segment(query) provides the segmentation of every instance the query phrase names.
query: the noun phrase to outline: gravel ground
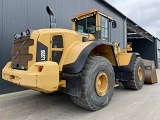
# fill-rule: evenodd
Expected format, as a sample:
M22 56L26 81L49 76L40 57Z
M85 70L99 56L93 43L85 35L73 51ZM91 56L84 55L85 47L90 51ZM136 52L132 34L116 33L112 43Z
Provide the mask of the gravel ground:
M144 85L143 89L138 91L127 90L120 86L116 88L113 96L111 101L108 106L98 111L94 112L86 110L77 106L73 104L68 95L60 93L59 94L47 95L34 91L30 90L19 92L8 94L0 95L0 120L160 120L160 83L155 83L157 84L149 85ZM160 82L160 70L157 70L157 74Z

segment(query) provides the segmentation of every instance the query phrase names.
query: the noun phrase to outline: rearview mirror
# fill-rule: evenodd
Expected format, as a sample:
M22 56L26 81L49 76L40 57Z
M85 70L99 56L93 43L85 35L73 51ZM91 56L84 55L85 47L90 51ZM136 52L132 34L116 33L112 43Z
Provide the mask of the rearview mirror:
M117 27L117 23L114 19L112 22L112 28L116 28Z

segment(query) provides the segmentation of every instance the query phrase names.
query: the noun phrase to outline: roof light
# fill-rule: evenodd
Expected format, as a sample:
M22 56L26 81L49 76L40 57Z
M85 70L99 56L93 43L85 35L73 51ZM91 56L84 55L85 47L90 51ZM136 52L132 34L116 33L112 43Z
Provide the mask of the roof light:
M22 36L19 34L15 34L14 37L16 39Z

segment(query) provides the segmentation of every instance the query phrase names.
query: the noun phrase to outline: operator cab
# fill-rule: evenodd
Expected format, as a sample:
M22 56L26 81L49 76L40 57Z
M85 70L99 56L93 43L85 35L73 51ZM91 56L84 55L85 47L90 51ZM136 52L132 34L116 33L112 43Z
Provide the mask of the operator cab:
M104 39L110 41L111 41L110 39L111 27L114 28L118 27L117 26L116 21L115 21L110 17L109 16L104 14L100 12L95 9L93 10L92 10L85 12L81 14L76 15L76 17L72 19L72 29L80 33L92 34L94 35L96 39Z

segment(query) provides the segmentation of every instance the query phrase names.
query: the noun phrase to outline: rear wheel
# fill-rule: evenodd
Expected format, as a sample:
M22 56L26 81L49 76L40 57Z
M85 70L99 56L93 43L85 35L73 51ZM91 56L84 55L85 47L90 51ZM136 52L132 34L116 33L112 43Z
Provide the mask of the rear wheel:
M113 68L109 61L105 58L100 56L90 56L85 63L85 64L81 72L81 93L80 97L71 96L72 101L77 105L82 107L86 109L93 110L98 110L102 108L108 104L113 94L115 81L115 77Z
M144 83L144 74L145 76L144 69L144 64L141 58L139 57L137 57L136 61L135 59L134 69L132 73L132 75L128 81L122 82L123 86L127 89L131 89L138 90L142 88Z

